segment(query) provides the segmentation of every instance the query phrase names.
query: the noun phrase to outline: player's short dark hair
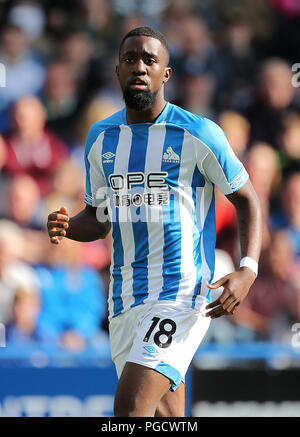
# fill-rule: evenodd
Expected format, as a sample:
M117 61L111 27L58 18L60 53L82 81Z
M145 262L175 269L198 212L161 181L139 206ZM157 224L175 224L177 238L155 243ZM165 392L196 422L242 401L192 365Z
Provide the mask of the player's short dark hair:
M138 36L145 36L154 38L160 41L164 48L165 48L168 55L168 59L169 59L170 53L169 47L166 39L164 35L159 31L150 27L146 26L142 26L131 30L124 36L120 44L119 51L120 54L122 47L127 39L131 37Z

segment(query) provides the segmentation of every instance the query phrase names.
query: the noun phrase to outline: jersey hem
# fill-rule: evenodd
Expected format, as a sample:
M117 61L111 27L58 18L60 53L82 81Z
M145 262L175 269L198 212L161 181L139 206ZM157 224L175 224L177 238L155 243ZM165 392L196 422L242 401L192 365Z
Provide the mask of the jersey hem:
M201 308L211 302L209 293L207 296L202 296L198 295L196 298L196 302L192 302L188 305L185 301L181 301L170 299L162 299L156 300L158 299L144 301L129 307L117 312L118 313L109 312L108 317L108 321L112 320L128 311L137 307L141 305L149 305L153 306L156 304L163 304L167 301L171 307L176 308L183 311L194 311L201 312L204 310Z

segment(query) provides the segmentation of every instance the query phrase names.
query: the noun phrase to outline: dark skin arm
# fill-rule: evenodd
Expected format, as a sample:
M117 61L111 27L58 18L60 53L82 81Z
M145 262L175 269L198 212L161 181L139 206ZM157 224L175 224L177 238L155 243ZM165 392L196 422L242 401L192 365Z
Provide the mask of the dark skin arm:
M66 208L62 206L59 211L56 211L48 215L47 228L51 243L55 244L59 244L63 237L65 237L76 241L87 242L105 238L111 229L111 224L108 220L104 222L98 220L97 215L103 217L104 217L105 210L99 212L98 208L87 205L84 209L75 216L70 218Z
M241 250L241 258L248 256L252 258L258 262L261 248L262 230L262 216L260 204L256 194L250 181L248 181L241 189L232 194L226 196L235 207L237 215L239 235ZM213 284L207 286L213 290L223 286L224 290L219 298L212 302L206 307L209 311L205 315L209 317L216 318L225 315L233 314L239 305L246 297L256 277L255 273L247 267L243 267L238 270L223 277Z

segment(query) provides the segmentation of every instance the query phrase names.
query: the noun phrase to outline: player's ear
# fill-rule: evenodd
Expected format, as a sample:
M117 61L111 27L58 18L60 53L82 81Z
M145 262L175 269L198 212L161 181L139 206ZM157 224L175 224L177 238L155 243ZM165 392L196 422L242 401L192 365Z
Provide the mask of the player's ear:
M163 82L164 84L167 83L170 78L172 74L172 69L171 67L167 67L166 66L165 71Z
M116 65L116 70L115 68L116 74L119 80L119 65Z

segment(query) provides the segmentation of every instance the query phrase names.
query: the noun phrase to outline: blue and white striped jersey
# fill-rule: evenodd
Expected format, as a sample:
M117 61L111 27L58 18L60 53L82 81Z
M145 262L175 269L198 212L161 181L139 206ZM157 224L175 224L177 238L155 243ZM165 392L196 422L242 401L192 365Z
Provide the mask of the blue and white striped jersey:
M112 222L112 248L111 279L109 295L109 318L114 317L136 305L159 300L169 300L172 305L187 307L199 307L209 299L207 284L212 280L214 272L215 228L215 209L214 188L216 184L224 194L229 194L241 188L248 181L248 173L233 152L222 130L214 122L186 111L168 102L155 123L126 124L126 107L108 118L93 125L88 134L85 153L86 173L86 189L85 202L90 206L108 205Z

